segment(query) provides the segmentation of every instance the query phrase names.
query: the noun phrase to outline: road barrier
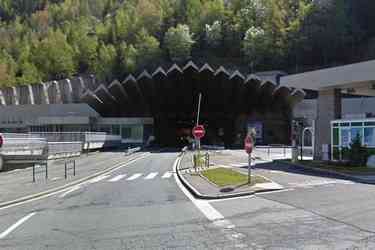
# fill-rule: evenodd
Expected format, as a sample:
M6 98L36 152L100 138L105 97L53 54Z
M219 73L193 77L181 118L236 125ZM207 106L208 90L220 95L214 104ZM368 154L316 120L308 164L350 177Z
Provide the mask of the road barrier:
M256 145L255 150L259 150L266 151L269 157L272 155L270 154L280 153L278 154L285 156L283 157L288 157L288 151L290 151L294 148L292 146L280 144L269 144L271 145L261 146L257 146Z
M122 138L118 135L111 135L104 132L34 132L30 134L43 138L46 138L48 142L82 142L82 150L89 150L107 148L115 147L120 146Z

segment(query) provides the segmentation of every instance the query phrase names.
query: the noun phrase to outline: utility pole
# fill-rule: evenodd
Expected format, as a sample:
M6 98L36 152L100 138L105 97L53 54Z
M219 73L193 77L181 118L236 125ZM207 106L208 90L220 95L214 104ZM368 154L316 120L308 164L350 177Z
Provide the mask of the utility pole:
M200 115L201 103L202 95L203 94L199 93L199 99L198 104L197 115L196 126L200 125L199 124ZM199 155L201 145L200 144L200 139L197 139L196 143L198 148L198 153Z

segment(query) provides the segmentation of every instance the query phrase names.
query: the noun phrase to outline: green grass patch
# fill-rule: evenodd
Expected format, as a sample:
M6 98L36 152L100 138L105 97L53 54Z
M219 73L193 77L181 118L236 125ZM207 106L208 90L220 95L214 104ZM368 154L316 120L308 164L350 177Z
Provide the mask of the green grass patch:
M211 169L203 171L202 174L204 176L209 180L215 184L220 187L223 187L231 185L236 185L234 186L246 184L248 181L248 176L232 170L231 169L223 168L213 168L215 169ZM269 182L269 181L262 177L252 175L251 181L251 185L254 185L258 183L262 183Z
M333 162L312 161L298 161L297 164L303 165L319 169L335 171L340 173L358 175L375 175L375 170L374 168L370 168L366 166L359 166L345 165L345 163ZM286 160L286 162L291 162L290 160Z

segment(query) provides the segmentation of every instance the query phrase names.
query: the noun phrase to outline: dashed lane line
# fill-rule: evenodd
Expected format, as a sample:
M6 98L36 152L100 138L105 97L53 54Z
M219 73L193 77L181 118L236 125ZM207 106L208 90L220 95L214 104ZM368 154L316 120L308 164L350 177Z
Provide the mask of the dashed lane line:
M156 172L154 172L149 174L143 179L148 180L155 178L158 174L157 172Z
M163 179L170 178L173 174L173 173L169 171L165 173L164 174L162 177Z
M130 181L131 181L136 179L142 176L142 173L137 173L135 174L134 174L130 177L125 180Z
M99 182L110 177L110 175L102 175L100 176L99 176L89 181L88 183L92 184L95 183Z
M119 175L118 175L114 177L107 181L110 182L116 182L126 177L126 174L121 174Z

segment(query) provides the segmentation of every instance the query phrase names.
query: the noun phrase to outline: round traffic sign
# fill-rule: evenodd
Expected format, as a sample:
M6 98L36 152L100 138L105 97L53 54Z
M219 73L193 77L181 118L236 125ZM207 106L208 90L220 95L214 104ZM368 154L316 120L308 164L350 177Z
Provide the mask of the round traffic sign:
M246 137L244 142L245 150L248 154L251 154L253 150L254 144L252 136L251 137L250 135Z
M197 139L200 139L204 137L205 135L205 130L203 125L199 125L195 127L194 127L192 131L193 136Z

